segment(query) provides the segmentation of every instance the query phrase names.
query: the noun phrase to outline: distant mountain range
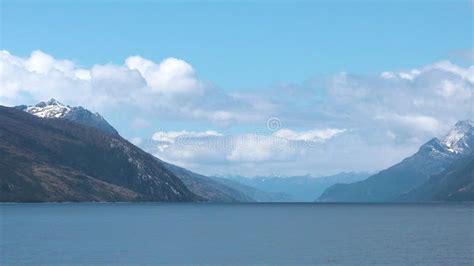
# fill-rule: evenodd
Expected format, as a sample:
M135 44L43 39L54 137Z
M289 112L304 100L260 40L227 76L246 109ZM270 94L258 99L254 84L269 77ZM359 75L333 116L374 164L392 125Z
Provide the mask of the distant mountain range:
M293 201L291 196L285 193L281 192L277 192L265 191L256 187L242 183L232 179L217 177L209 177L212 179L226 186L234 189L243 193L257 202L289 202Z
M343 183L341 184L351 183L362 180L368 177L371 174L364 172L350 172L327 176L316 177L308 176L294 176L284 177L274 176L264 177L260 176L256 177L228 176L224 179L229 179L235 182L249 186L268 193L271 193L277 198L273 201L309 202L313 201L323 193L325 189L337 183Z
M474 175L472 169L472 160L474 144L474 124L471 120L457 122L453 128L442 140L435 138L422 145L417 153L405 159L401 162L362 181L349 184L337 184L329 188L319 197L318 201L347 202L381 202L406 200L419 201L456 200L474 200Z

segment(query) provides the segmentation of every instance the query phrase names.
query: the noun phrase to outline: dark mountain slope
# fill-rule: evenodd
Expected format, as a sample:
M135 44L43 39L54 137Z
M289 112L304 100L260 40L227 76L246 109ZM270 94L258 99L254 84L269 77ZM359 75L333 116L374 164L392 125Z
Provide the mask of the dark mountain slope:
M13 108L0 106L0 200L5 202L30 201L190 201L202 199L190 192L184 184L160 162L150 155L118 136L105 133L101 130L85 126L62 119L42 119Z

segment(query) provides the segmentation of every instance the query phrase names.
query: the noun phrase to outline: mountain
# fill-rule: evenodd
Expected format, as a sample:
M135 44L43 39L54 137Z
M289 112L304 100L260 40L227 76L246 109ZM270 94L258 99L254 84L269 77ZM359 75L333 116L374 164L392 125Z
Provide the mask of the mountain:
M92 112L80 106L76 107L67 106L54 99L45 102L41 102L33 106L20 105L15 108L34 115L41 118L52 119L63 119L98 129L102 131L115 136L119 136L119 134L100 114ZM195 194L207 200L217 202L246 202L255 200L242 192L202 175L197 174L180 167L156 159L175 175Z
M454 127L446 136L441 139L434 138L421 146L417 153L405 159L401 162L362 181L349 184L337 184L329 188L319 197L318 201L357 202L374 202L395 201L402 195L425 183L431 176L439 174L446 169L456 161L472 154L474 146L474 122L467 120L456 123Z
M273 193L273 196L280 194L280 201L311 202L320 195L327 188L337 183L349 183L359 181L368 177L369 173L357 173L353 172L351 173L340 173L335 175L319 177L303 176L281 177L243 177L239 176L227 177L231 180L259 190L268 193Z
M87 126L96 128L113 135L119 135L117 131L98 113L93 113L86 109L82 107L73 107L67 106L52 98L46 102L41 102L33 106L20 105L15 107L16 108L42 118L48 118L65 119Z
M282 193L266 192L250 186L245 185L234 180L218 177L210 177L211 179L223 184L226 186L236 190L244 194L248 197L252 198L255 202L287 202L291 201L291 197L288 194Z
M472 154L456 161L441 173L433 176L423 184L400 197L400 201L416 201L414 202L423 201L474 201L474 154Z
M172 172L181 179L186 186L195 194L212 202L252 202L256 201L254 198L238 189L232 187L222 182L219 182L209 177L198 174L172 164L164 163L168 170Z
M107 133L101 130L64 119L43 119L17 109L0 106L0 202L53 202L76 201L197 201L203 199L190 191L179 178L167 169L164 164L151 155L143 151L119 136ZM61 117L62 113L56 115Z

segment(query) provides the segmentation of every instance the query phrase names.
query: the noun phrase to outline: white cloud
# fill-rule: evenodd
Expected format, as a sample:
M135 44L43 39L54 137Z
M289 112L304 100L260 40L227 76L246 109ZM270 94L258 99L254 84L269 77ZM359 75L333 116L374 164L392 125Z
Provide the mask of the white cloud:
M138 56L133 56L126 59L125 63L128 68L134 70L138 70L145 79L149 87L154 91L165 95L170 94L202 93L204 89L204 84L196 76L196 74L192 66L186 62L182 60L174 58L168 58L157 64L151 61Z
M233 162L254 162L277 161L287 160L291 156L295 156L298 151L301 151L291 145L291 142L287 140L270 136L246 134L241 136L235 137L235 144L233 148L226 156L226 160Z
M29 71L35 72L41 74L46 74L52 71L57 71L71 75L70 74L74 73L73 68L74 70L74 63L70 61L66 60L56 60L51 56L41 51L34 51L31 55L29 59L25 60L23 63Z
M171 131L167 132L161 131L155 132L152 137L152 140L163 142L165 142L174 143L176 139L181 138L198 138L214 136L214 137L218 136L222 136L222 134L221 134L216 131L210 130L202 132L191 131L187 131L183 130L184 131Z
M381 77L387 79L398 79L396 78L412 81L422 72L420 70L414 69L413 70L406 72L397 72L399 73L387 71L388 72L382 72Z
M79 78L77 79L86 80L90 80L91 78L91 74L89 70L83 69L76 69L75 72L75 77Z
M283 138L290 140L314 141L323 141L331 138L345 131L345 129L327 128L329 129L302 131L303 132L298 132L288 129L281 129L272 134L276 137Z
M426 66L424 70L425 72L430 71L435 71L439 70L449 72L460 77L465 80L471 82L469 83L474 83L474 66L471 66L467 68L463 68L459 66L455 65L448 61L440 61L440 62L430 65Z
M472 83L470 86L468 83L456 81L448 80L442 80L440 83L439 88L437 91L438 94L442 96L448 100L455 97L461 100L466 99L470 99L472 96Z

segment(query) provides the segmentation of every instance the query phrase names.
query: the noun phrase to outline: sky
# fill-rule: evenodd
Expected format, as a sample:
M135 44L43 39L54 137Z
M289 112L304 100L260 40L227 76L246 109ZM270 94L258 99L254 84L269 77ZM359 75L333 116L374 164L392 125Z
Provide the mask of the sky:
M0 66L0 105L33 104L54 97L65 104L82 106L101 113L124 137L160 158L204 174L278 175L331 174L343 171L377 171L393 164L416 151L420 145L433 137L442 137L457 120L473 118L474 5L472 1L269 1L76 1L72 3L57 1L2 1L0 13L0 47L2 51Z

